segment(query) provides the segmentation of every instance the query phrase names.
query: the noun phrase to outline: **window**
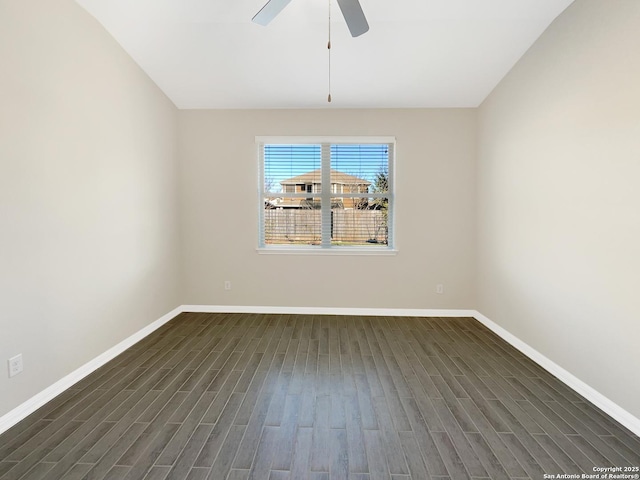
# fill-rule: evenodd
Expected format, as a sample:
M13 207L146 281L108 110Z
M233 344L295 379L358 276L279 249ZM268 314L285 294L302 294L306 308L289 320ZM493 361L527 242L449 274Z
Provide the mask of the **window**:
M259 191L259 250L264 251L312 251L350 253L386 253L394 251L393 232L393 208L394 200L393 181L395 140L389 137L323 138L299 138L295 137L275 138L258 137L260 184Z

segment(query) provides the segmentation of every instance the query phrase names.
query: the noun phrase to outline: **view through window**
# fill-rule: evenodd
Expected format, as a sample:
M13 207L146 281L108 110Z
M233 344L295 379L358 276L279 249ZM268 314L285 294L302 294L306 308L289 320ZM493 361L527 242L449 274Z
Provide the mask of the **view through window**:
M297 248L313 246L321 248L348 248L389 250L393 248L393 172L394 142L364 137L354 142L327 141L302 143L294 142L259 142L260 172L260 247L266 248L287 246Z

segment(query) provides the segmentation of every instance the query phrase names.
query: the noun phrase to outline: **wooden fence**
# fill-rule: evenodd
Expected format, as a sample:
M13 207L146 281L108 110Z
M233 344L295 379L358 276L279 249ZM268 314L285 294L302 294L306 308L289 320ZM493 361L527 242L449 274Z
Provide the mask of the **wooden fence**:
M265 239L265 244L285 244L290 243L321 244L321 211L309 209L264 209ZM384 212L377 210L332 209L332 241L350 244L361 244L386 243L386 216Z

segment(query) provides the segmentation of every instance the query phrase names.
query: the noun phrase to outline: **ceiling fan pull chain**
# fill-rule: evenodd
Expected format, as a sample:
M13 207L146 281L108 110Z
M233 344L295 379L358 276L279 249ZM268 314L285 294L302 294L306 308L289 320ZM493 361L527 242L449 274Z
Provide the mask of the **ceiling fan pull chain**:
M327 46L328 50L328 88L329 92L328 97L328 103L331 103L332 99L331 94L331 0L328 0L329 5L328 6L328 42Z

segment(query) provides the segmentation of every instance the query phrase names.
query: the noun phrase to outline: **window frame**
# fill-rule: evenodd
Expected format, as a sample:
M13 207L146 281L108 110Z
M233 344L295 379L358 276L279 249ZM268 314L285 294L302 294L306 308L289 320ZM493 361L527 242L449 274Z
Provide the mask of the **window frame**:
M258 217L258 246L255 250L260 254L330 255L397 255L397 238L395 226L395 176L396 138L392 136L256 136L255 141L258 160L258 187L257 191ZM262 147L267 144L283 145L296 144L328 145L330 151L331 145L348 144L389 144L388 174L389 190L384 194L366 194L388 199L389 206L387 224L389 234L388 245L384 247L378 246L370 247L362 245L354 246L343 246L331 245L329 231L329 237L327 242L327 233L323 233L323 240L320 245L265 245L264 240L264 199L266 195L264 191L265 180L264 151ZM326 163L323 155L321 166L322 182L331 185L330 178L330 169L325 169ZM322 197L327 197L329 205L332 198L338 195L330 187L325 189L315 196ZM341 196L352 198L363 195L358 193L348 193L340 192ZM301 198L306 194L300 193Z

